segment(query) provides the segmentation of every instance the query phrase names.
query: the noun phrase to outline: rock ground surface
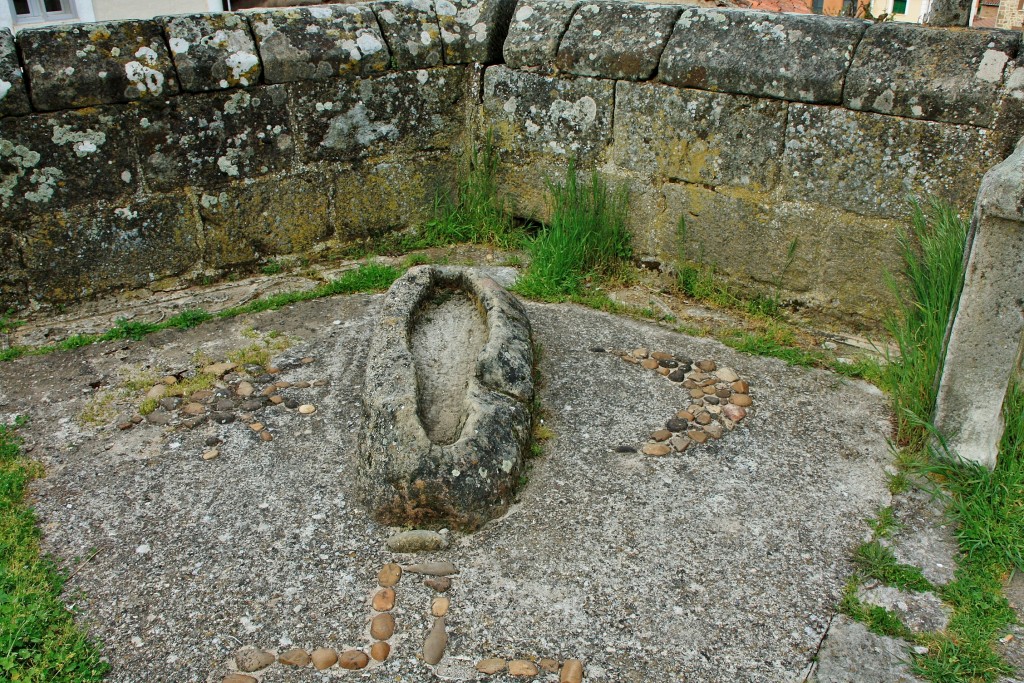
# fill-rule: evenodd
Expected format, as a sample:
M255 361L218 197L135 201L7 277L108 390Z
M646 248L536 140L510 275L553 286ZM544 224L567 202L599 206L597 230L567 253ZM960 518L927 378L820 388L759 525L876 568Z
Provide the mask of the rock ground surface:
M800 680L807 674L838 605L853 548L870 534L864 521L891 500L886 485L888 413L884 396L866 384L735 352L712 340L691 338L651 325L572 306L527 304L536 339L543 349L541 399L553 433L510 512L471 536L452 536L448 549L420 555L395 554L384 543L396 530L373 523L350 496L362 374L379 295L356 295L309 302L277 311L151 335L139 342L115 342L0 365L0 421L28 413L27 449L48 468L31 493L49 550L76 572L67 592L112 663L109 681L160 680L219 681L235 668L234 654L244 645L271 651L369 648L367 621L379 569L387 562L453 561L459 573L450 577L446 656L432 672L417 658L432 623L433 589L411 573L402 579L390 656L369 675L382 680L477 680L475 663L485 658L583 660L587 680L624 682L653 680L752 681ZM197 350L216 361L251 342L247 328L285 333L295 343L272 360L286 383L311 383L300 396L318 409L307 416L273 403L261 409L278 429L268 443L244 424L207 422L191 430L144 423L122 432L113 420L97 425L80 419L96 389L114 387L147 368L162 374L192 366ZM622 444L641 445L683 390L656 374L588 348L654 348L718 361L749 379L758 408L725 439L664 458L615 451ZM257 674L263 683L351 675L335 667L320 673L275 663ZM210 439L220 439L218 458L204 459Z

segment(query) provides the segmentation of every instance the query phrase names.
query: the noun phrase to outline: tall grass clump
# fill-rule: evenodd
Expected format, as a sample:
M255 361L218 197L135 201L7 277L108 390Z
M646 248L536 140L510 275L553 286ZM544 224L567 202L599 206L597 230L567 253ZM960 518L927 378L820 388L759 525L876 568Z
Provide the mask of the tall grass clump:
M893 398L897 422L896 438L899 445L916 450L922 448L927 438L926 431L916 426L931 418L937 393L936 379L943 359L947 325L958 302L964 279L964 253L968 226L950 205L934 200L929 203L927 213L918 202L913 202L911 228L899 232L898 241L904 265L902 280L889 275L887 284L897 298L896 310L886 318L886 328L898 345L900 356L888 364L883 382Z
M23 683L81 683L101 680L108 666L101 661L95 645L74 623L72 614L64 605L61 596L66 578L50 561L40 555L39 532L35 516L24 500L27 485L32 478L40 475L41 467L22 459L16 425L0 424L0 680Z
M419 239L406 246L439 246L462 243L489 243L501 248L516 248L522 245L524 233L516 227L498 190L497 180L498 154L493 143L492 133L488 132L482 147L473 146L468 166L459 181L454 194L439 194L434 201L433 218L423 226Z
M525 295L543 299L558 299L581 294L585 280L590 276L606 277L616 275L632 253L626 222L627 198L625 190L612 191L596 171L582 181L578 176L574 162L569 162L565 182L548 181L551 200L551 217L549 222L528 246L531 257L530 267L517 286L518 291Z

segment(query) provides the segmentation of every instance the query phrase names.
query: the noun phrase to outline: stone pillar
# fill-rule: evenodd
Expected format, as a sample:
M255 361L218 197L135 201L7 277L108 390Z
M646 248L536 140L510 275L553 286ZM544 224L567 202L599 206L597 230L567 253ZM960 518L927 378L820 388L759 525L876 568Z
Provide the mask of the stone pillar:
M964 287L953 323L941 378L935 417L935 425L948 438L951 449L966 459L994 468L1003 426L1001 410L1010 379L1017 370L1024 331L1024 140L1020 140L1013 154L984 175L972 219L970 248Z
M967 26L970 20L971 6L971 0L934 0L930 14L926 21L928 26Z

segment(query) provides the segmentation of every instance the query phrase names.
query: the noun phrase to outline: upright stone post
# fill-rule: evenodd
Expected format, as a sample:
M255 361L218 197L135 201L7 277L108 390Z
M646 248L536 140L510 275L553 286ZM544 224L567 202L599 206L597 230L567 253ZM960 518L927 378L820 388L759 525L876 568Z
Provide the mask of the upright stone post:
M1022 138L1011 156L990 170L983 178L972 220L965 283L951 331L939 388L935 419L936 426L945 435L952 450L964 458L991 467L995 467L998 445L1004 428L1001 410L1010 379L1016 374L1024 329L1024 142Z
M970 20L971 0L934 0L930 13L925 22L928 26L945 27L967 26Z

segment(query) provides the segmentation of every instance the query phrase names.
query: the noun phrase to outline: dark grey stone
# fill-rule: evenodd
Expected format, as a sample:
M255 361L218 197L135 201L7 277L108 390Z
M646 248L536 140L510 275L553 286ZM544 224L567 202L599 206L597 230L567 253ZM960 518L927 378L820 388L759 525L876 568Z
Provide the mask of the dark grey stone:
M793 104L790 108L785 156L785 184L788 197L863 214L896 217L909 216L908 196L932 196L945 198L958 207L970 206L974 200L982 175L996 161L996 135L984 129L912 120L813 105Z
M574 15L559 45L556 64L560 70L577 75L629 80L646 80L652 78L657 71L661 56L680 12L678 7L640 4L632 2L615 1L611 2L594 2L581 5Z
M21 66L18 58L15 41L9 29L0 28L0 117L27 113L31 111L31 107Z
M258 84L262 69L256 47L246 19L241 15L229 13L185 15L163 18L164 28L181 85L184 91L195 92L212 91Z
M906 117L979 126L990 126L995 118L1006 66L1016 55L1020 43L1019 32L991 30L949 31L902 23L880 23L869 27L857 49L846 80L844 103L848 108Z
M484 117L487 126L495 129L495 141L499 149L517 158L526 153L557 157L563 160L573 157L582 163L592 162L611 140L614 93L614 82L585 78L573 79L548 77L509 69L503 66L487 68L484 79Z
M222 186L233 180L248 179L290 168L295 156L295 138L288 115L286 86L279 85L257 88L176 98L158 112L151 112L141 106L133 112L137 118L137 142L142 170L150 186L160 191L169 191L185 185L210 189Z
M173 64L165 44L161 25L154 21L129 20L102 23L62 25L24 30L17 35L31 87L31 100L36 109L48 111L146 99L159 99L179 92Z
M446 64L463 64L476 62L486 64L500 63L502 56L502 44L506 36L510 19L515 6L515 0L436 0L435 6L444 46L444 58Z
M813 15L798 15L736 10L687 8L682 14L662 56L659 75L663 81L677 86L806 102L839 103L842 97L844 78L854 50L866 27L866 22Z
M524 468L531 432L530 403L533 397L533 357L530 324L523 306L491 279L479 277L470 269L423 266L412 268L392 286L380 310L378 322L370 342L363 392L364 420L359 437L360 490L373 517L384 524L436 525L471 530L506 511ZM473 331L446 317L428 332L459 338L446 340L450 357L442 360L441 368L452 366L467 377L461 395L425 396L434 384L424 378L438 372L417 346L418 328L435 323L428 317L419 315L440 297L462 296L465 302L457 305L481 327L482 336L472 341ZM465 412L447 427L437 427L432 420L433 400Z
M613 155L617 166L648 176L712 186L725 185L763 189L773 188L779 179L786 137L787 104L774 100L682 89L658 84L619 82L617 88Z
M934 0L926 22L930 26L966 27L969 23L972 4L971 0Z
M375 16L368 6L348 5L329 5L309 8L294 8L256 12L248 15L263 64L265 81L275 83L307 80L320 80L343 75L365 75L384 72L388 69L390 56Z
M342 81L292 86L291 95L303 142L302 154L306 160L349 160L394 150L398 146L418 150L448 148L457 138L462 126L462 113L458 105L465 92L465 68L446 67L437 69L392 73L375 79L362 79L352 83Z
M555 64L559 43L580 3L566 0L520 0L515 10L503 48L503 52L506 65L511 68L538 68L543 72L550 72Z
M890 683L923 683L923 680L913 675L907 665L909 645L904 641L871 633L865 625L854 621L843 615L838 615L833 618L818 654L816 665L808 680L812 683L846 683L876 681Z
M438 20L432 0L385 0L372 5L390 52L393 67L397 69L410 69L436 67L443 63L443 47Z

